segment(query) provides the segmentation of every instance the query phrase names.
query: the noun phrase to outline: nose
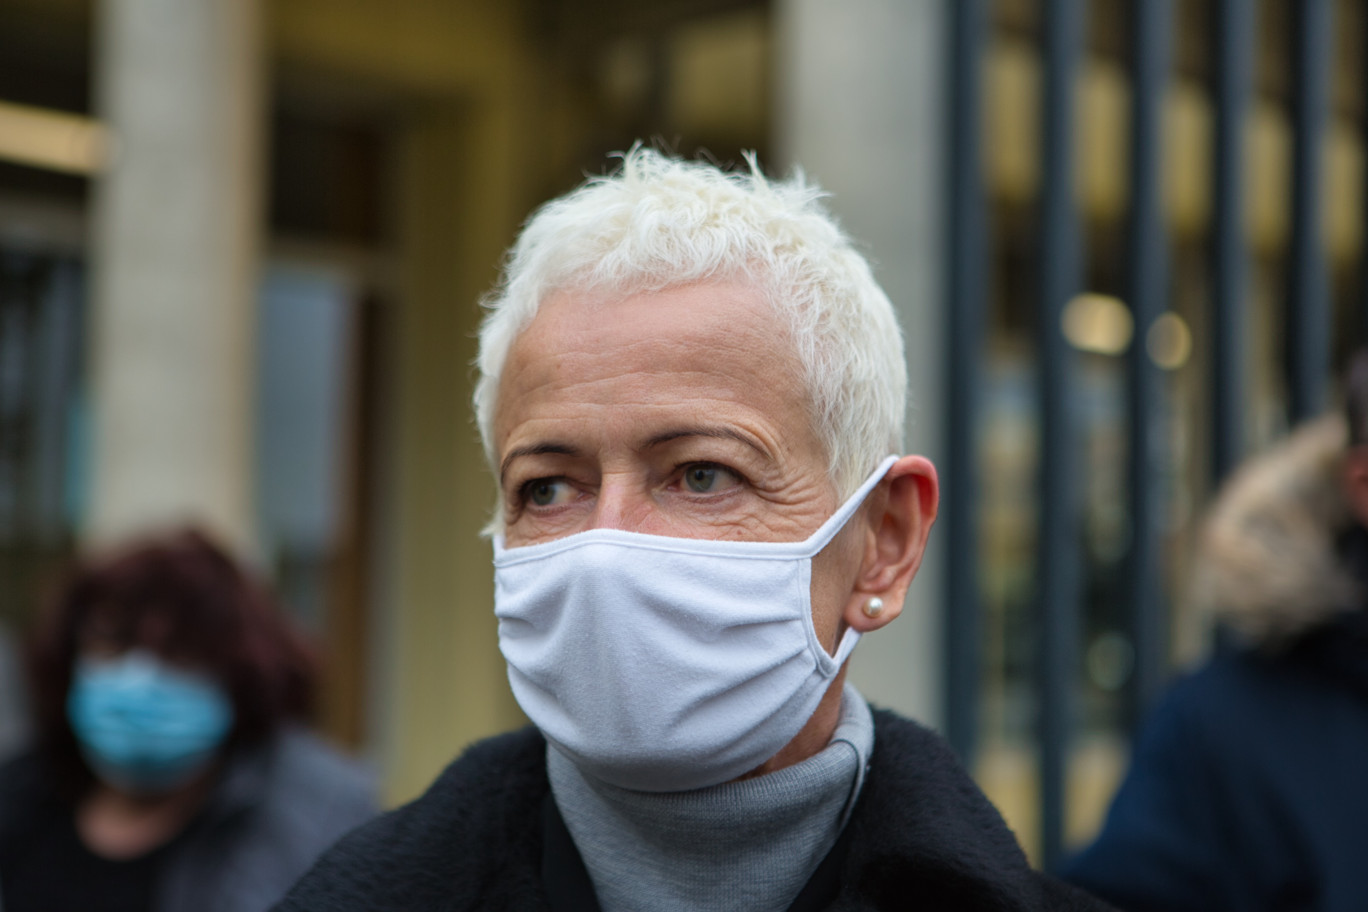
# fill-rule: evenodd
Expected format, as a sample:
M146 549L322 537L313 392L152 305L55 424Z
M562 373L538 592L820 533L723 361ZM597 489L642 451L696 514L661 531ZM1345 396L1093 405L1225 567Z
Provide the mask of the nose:
M591 529L615 529L625 531L642 531L649 523L651 513L654 507L640 480L626 475L604 475L601 482L590 523Z

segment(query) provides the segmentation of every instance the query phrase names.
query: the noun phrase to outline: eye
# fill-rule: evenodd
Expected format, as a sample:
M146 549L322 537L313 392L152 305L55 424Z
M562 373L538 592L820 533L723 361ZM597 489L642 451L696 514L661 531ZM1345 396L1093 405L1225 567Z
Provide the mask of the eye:
M684 467L683 478L685 486L694 493L717 493L735 485L738 481L736 474L721 466L710 463L695 463Z
M524 499L537 506L551 506L567 502L572 494L572 489L566 480L561 478L542 478L533 480L525 484L522 489Z
M85 621L78 633L78 648L83 652L94 656L114 657L129 649L135 638L128 622L97 613Z

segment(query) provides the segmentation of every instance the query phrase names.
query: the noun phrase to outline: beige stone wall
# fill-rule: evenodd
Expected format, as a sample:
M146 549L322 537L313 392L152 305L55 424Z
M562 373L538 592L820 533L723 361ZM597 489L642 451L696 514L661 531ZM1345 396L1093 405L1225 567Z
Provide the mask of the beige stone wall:
M382 769L386 797L393 804L415 796L472 740L521 724L497 646L489 544L478 537L495 493L470 417L469 399L479 296L493 283L501 256L529 205L525 184L527 91L533 77L514 3L399 0L382 4L357 0L278 0L270 6L270 39L278 68L305 81L386 99L396 148L393 190L397 305L392 410L381 417L389 508L380 594L369 626L378 642L371 651L369 740Z

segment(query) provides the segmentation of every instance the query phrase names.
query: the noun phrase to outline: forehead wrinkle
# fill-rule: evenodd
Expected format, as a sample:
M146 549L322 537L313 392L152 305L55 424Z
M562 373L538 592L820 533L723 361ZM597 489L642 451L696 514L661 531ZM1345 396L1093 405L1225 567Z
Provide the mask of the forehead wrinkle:
M510 363L535 336L542 336L557 353L556 361L578 358L625 357L637 349L666 353L673 348L713 350L731 348L753 352L757 342L779 343L786 372L799 377L803 372L791 322L770 300L766 290L745 282L728 281L719 283L693 283L621 298L613 294L564 290L551 293L510 346ZM695 308L675 302L659 302L644 309L669 312L678 322L681 331L677 335L637 337L623 341L612 350L604 350L598 345L605 323L614 319L614 313L623 303L701 288L710 291L712 300L723 303L726 309L721 317L703 325L688 322Z
M815 433L810 393L791 329L767 300L752 289L722 285L701 304L628 301L573 294L552 296L511 346L494 425L496 441L508 442L510 404L523 403L518 421L567 418L566 408L591 412L618 407L687 408L697 389L705 397L748 406L758 383L803 414L803 432ZM769 439L769 433L759 435L763 454L773 460L793 442ZM668 430L693 427L697 415L681 414L678 420L663 420L660 426ZM626 376L669 378L670 384L617 385ZM626 324L618 322L614 311L624 304ZM633 333L636 320L647 320L643 334ZM519 433L522 443L536 443ZM797 430L790 422L784 430Z

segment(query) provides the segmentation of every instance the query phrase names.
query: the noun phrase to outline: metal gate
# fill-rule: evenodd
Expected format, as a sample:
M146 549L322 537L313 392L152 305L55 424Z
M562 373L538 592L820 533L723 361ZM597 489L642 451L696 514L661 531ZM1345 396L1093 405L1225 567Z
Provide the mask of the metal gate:
M947 596L947 737L971 761L979 746L985 615L981 484L988 325L994 299L1020 299L1029 313L1035 372L1030 392L1038 428L1031 622L1036 644L1032 681L1039 790L1040 861L1053 869L1064 855L1068 754L1076 734L1081 625L1085 610L1083 529L1080 524L1080 353L1065 333L1068 306L1089 288L1089 234L1076 196L1078 85L1088 55L1090 16L1116 16L1128 99L1126 189L1119 292L1134 328L1124 358L1125 504L1129 538L1118 571L1133 669L1124 687L1124 728L1140 718L1170 673L1171 568L1165 563L1167 430L1175 392L1144 341L1171 308L1176 282L1171 263L1174 240L1164 209L1166 98L1175 83L1175 43L1185 36L1176 17L1201 21L1205 59L1196 80L1211 114L1205 225L1198 240L1205 278L1200 333L1191 334L1205 394L1192 410L1205 441L1201 470L1211 488L1249 448L1250 371L1279 375L1286 424L1314 415L1327 406L1336 358L1361 338L1368 297L1363 254L1365 101L1363 55L1344 51L1368 45L1368 4L1357 0L1211 0L1207 2L1039 0L1031 39L1039 58L1038 179L1030 216L1036 242L1028 281L1019 287L993 289L999 255L991 243L1000 209L985 179L985 65L1001 5L981 0L954 0L951 8L949 279L949 418L943 518L949 553ZM1286 345L1272 365L1251 350L1251 253L1248 238L1249 119L1256 99L1285 116L1290 132L1285 237L1272 257L1282 271L1276 326ZM1346 278L1333 286L1324 226L1326 193L1354 192L1359 229ZM1358 187L1335 186L1326 172L1327 138L1332 126L1358 155ZM1261 85L1255 68L1281 73L1281 90ZM1334 78L1350 87L1332 98Z

